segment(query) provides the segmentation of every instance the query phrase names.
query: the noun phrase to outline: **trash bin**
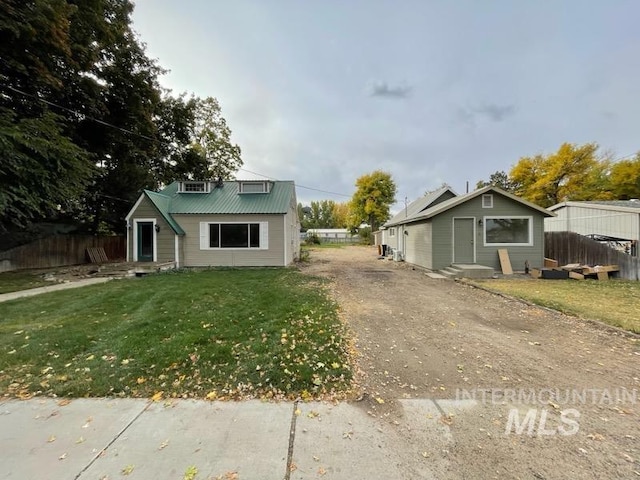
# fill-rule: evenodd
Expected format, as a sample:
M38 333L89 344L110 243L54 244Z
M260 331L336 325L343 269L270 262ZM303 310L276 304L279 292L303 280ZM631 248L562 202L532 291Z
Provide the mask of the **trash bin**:
M382 247L382 256L386 256L387 254L387 249L389 247L385 244L383 244Z

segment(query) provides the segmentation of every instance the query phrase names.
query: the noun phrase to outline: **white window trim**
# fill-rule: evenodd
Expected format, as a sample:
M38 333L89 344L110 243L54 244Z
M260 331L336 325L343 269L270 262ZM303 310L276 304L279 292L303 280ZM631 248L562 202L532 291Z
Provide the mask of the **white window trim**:
M481 200L482 204L482 208L493 208L493 194L483 194ZM487 205L485 205L485 198L489 199L489 204Z
M534 225L532 216L504 215L498 216L484 216L483 219L483 230L482 228L483 242L484 246L502 246L525 247L529 247L534 245L533 240L533 231ZM486 240L486 230L487 220L492 220L495 219L529 219L529 241L526 243L488 243Z
M179 247L179 235L175 233L174 238L174 259L176 268L180 268Z
M137 237L138 231L138 223L153 223L153 227L152 231L153 235L153 262L157 262L157 241L156 222L156 218L137 218L133 220L133 261L138 263L138 241Z
M179 181L179 186L178 193L195 194L210 193L211 189L211 183L206 181ZM185 189L185 185L192 185L195 184L204 184L204 191L190 191Z
M208 222L200 222L200 250L222 251L250 251L267 250L269 249L268 234L268 226L269 222L261 221L210 221ZM260 247L211 247L209 233L211 224L240 224L244 225L259 224L259 237Z
M240 181L238 190L239 194L264 194L270 192L270 182L264 181ZM256 192L257 191L244 192L244 185L262 185L262 191Z

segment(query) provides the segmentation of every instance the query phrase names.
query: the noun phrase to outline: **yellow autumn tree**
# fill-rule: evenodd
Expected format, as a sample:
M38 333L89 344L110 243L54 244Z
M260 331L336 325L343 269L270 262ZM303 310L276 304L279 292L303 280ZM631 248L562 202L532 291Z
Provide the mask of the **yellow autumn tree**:
M390 173L378 170L368 174L364 175L358 178L356 182L356 191L353 196L349 205L350 209L349 227L353 229L357 228L362 222L367 222L373 232L383 223L390 218L390 206L395 202L396 190L396 186Z
M624 160L611 164L609 172L609 177L613 198L623 200L635 198L640 198L640 151L634 159Z
M514 165L510 172L509 177L513 183L515 193L525 199L544 207L548 207L565 200L608 199L611 195L607 184L606 165L597 155L598 144L590 143L579 146L574 144L565 143L560 146L558 151L549 155L538 155L531 157L523 157Z

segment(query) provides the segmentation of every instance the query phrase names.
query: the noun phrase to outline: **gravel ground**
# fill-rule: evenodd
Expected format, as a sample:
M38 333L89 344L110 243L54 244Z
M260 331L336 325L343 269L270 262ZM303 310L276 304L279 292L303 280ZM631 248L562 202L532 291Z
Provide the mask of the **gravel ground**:
M432 399L443 406L441 424L448 429L449 442L428 446L422 456L431 459L430 469L438 478L465 479L606 479L621 478L640 479L640 342L636 336L613 332L603 326L512 300L450 280L430 279L423 271L406 264L378 259L372 246L313 250L303 271L330 279L332 294L339 303L343 318L353 332L358 353L359 380L363 394L358 405L385 424L399 450L413 451L421 439L404 427L402 401L410 399ZM471 407L449 412L446 405L457 405L450 400L469 400L473 395L475 402L457 402ZM536 418L530 425L524 420L527 414ZM408 465L406 479L413 476Z

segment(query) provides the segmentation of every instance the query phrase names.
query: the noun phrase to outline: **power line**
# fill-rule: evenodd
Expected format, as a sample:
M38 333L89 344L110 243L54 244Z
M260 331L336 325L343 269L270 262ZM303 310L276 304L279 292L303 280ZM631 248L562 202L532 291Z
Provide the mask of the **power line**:
M342 193L334 192L306 186L302 185L296 183L296 187L316 191L323 193L349 198L353 197L351 195L347 195ZM272 180L277 180L277 179L240 167L239 170L240 170Z
M128 130L96 118L49 101L24 91L20 90L9 85L5 85L6 88L15 92L34 99L46 104L68 112L74 115L83 117L97 123L117 130L122 132L152 141L157 142L164 145L171 146L171 145L154 138Z
M135 136L175 149L175 145L162 141L156 138L150 137L118 126L74 110L44 99L37 96L5 84L5 88L25 96L70 113L77 116L81 116L96 123L112 128L124 133ZM296 187L328 194L349 198L351 198L351 195L319 189L317 188L296 184ZM237 169L275 181L278 179L240 167Z

